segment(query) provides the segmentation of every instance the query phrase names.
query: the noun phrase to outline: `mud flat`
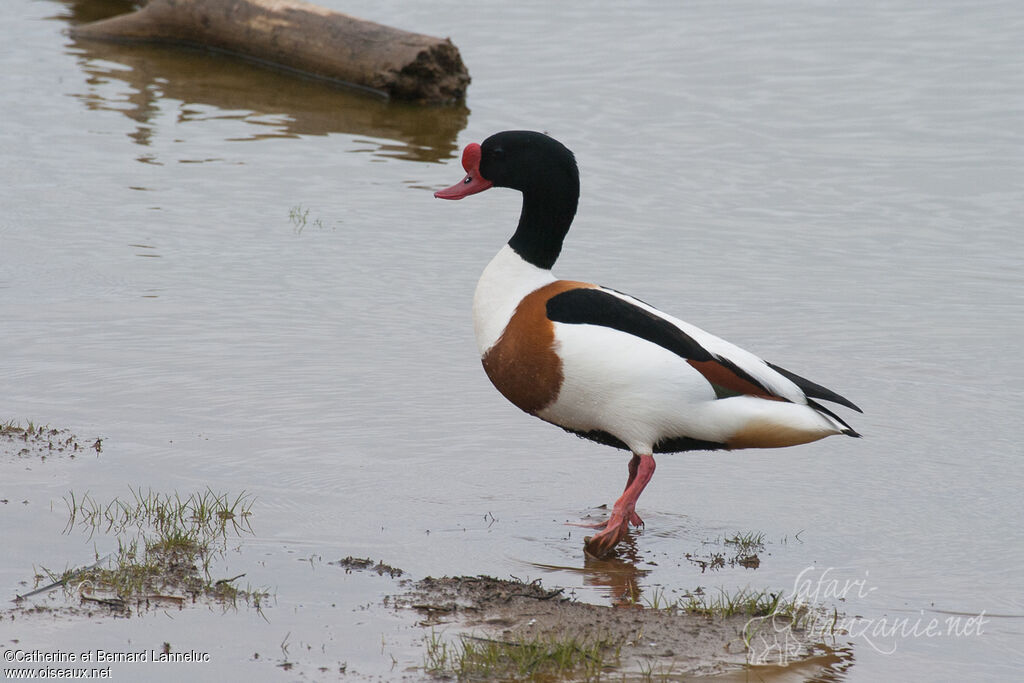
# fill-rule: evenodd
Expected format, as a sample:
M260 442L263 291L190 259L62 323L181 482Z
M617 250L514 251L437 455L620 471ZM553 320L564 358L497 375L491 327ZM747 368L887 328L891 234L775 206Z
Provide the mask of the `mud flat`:
M425 670L435 676L470 680L477 679L525 680L549 677L559 680L594 680L605 677L616 680L668 680L712 676L723 680L748 680L753 669L759 679L800 680L829 671L841 670L850 653L823 644L819 620L808 619L809 614L776 612L716 614L712 608L703 613L672 606L662 608L602 606L577 602L558 589L549 590L537 582L530 583L481 577L426 578L411 585L411 591L394 598L394 606L418 611L421 626L427 628Z

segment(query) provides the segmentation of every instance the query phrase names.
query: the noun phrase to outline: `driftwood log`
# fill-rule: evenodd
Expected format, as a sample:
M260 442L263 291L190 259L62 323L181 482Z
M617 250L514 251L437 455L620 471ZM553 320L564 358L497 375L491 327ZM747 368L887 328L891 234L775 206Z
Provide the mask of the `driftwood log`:
M437 103L463 99L470 79L457 48L449 40L405 31L353 17L298 0L152 0L135 12L74 27L71 31L73 38L138 42L162 42L215 49L321 78L367 88L392 98Z

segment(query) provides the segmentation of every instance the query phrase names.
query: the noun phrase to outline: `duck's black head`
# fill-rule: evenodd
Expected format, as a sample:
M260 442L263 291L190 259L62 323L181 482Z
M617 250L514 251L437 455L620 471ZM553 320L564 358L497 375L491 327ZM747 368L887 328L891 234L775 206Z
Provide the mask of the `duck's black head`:
M506 131L492 135L481 144L470 144L464 150L462 162L467 175L461 182L449 188L435 193L435 198L458 199L495 187L506 187L523 192L523 208L518 227L509 243L522 258L542 268L551 268L557 258L576 211L579 194L579 176L574 154L561 143L544 134L530 131Z

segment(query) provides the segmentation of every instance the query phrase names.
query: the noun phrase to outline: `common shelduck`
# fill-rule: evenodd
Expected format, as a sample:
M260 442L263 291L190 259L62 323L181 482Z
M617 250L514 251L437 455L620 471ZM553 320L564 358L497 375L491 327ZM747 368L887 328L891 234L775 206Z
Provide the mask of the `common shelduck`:
M434 193L438 199L460 199L496 186L519 190L523 196L521 216L515 234L483 270L473 300L474 331L487 377L504 396L522 410L587 439L632 452L626 485L602 531L585 540L585 551L597 557L607 556L627 534L629 526L643 524L634 507L655 469L653 454L697 450L782 447L810 442L835 434L859 436L846 422L814 399L831 401L860 412L857 406L838 394L621 292L584 282L557 279L551 272L576 212L579 195L579 172L573 153L556 140L538 132L505 131L466 147L461 160L467 176L454 186Z

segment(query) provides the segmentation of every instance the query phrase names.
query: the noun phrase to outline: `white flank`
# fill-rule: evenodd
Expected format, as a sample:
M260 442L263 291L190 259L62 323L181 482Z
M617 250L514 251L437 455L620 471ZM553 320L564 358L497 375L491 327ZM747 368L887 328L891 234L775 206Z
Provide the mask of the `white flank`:
M633 335L607 327L583 324L559 324L555 325L556 350L562 359L563 381L560 393L554 402L537 415L544 419L575 430L603 430L619 438L635 453L651 453L654 444L663 437L683 434L700 439L713 440L720 435L703 424L693 409L716 399L713 389L700 373L675 353Z

